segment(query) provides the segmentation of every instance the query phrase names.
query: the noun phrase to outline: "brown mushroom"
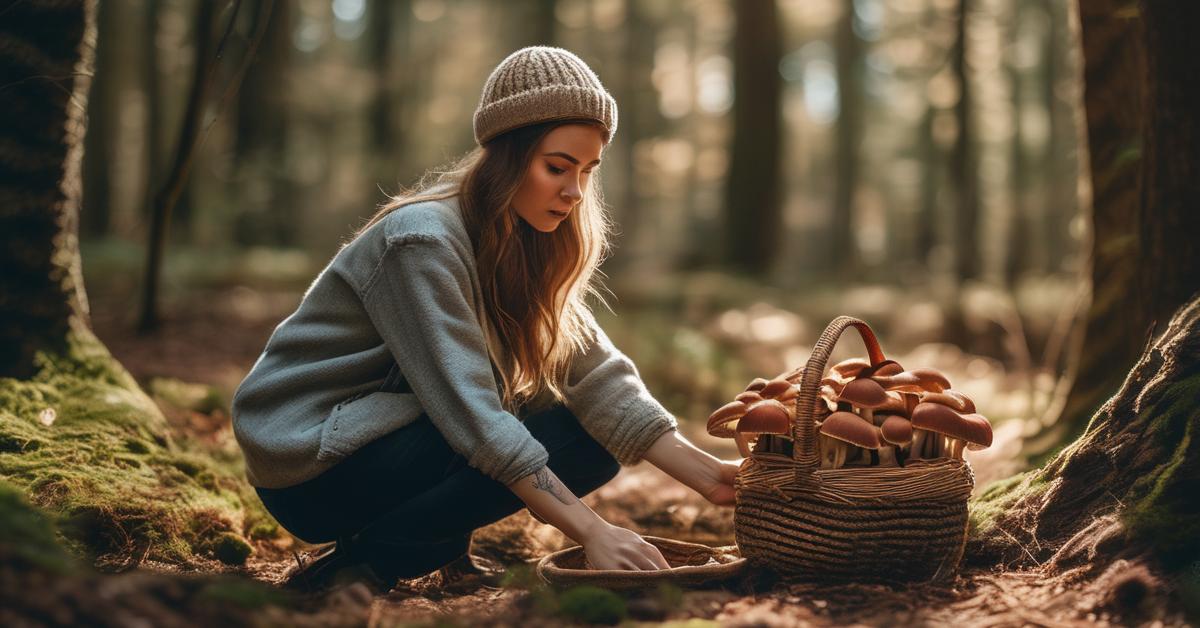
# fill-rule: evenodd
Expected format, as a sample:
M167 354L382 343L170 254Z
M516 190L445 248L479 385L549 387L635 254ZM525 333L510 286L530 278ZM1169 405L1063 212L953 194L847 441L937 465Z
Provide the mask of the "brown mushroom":
M935 369L929 368L917 368L910 371L905 371L892 375L882 375L872 376L871 379L887 390L894 390L906 392L941 392L950 387L950 382L944 375Z
M865 369L859 373L858 377L885 376L894 375L904 371L904 368L897 362L893 360L887 359L874 366Z
M941 392L928 392L920 393L919 397L921 402L929 402L936 403L950 407L961 413L974 413L976 408L972 400L962 393L958 391L950 389L946 389Z
M893 446L882 446L879 450L880 466L899 466L896 457L896 450L902 449L911 442L913 433L912 425L909 420L899 415L886 415L879 427L883 441Z
M729 438L734 437L734 425L746 412L748 408L746 403L739 401L732 401L719 408L710 415L707 422L707 430L711 436Z
M758 392L763 398L778 399L784 401L788 400L782 396L789 394L796 387L790 382L783 379L777 379L769 382ZM790 398L794 398L796 394L792 393Z
M842 411L833 413L822 422L819 432L821 436L821 469L837 469L843 465L847 456L847 444L868 449L878 449L880 445L878 429L854 413Z
M861 358L852 358L838 363L831 367L830 377L837 379L844 383L854 379L858 376L861 371L872 366L868 360Z
M873 422L873 414L875 409L885 406L890 400L885 390L871 379L863 378L854 380L846 384L839 396L839 401L850 403L853 407L858 408L862 417L869 423Z
M756 392L761 390L768 382L768 380L761 378L754 378L748 385L745 389L745 391L750 392Z
M748 406L759 401L763 400L764 397L758 392L752 391L745 391L736 395L735 400L745 403Z
M766 399L755 404L748 409L735 428L737 432L745 434L791 434L791 416L784 404L774 399Z
M964 445L973 450L982 449L991 445L993 435L990 424L984 416L977 414L962 414L945 405L929 402L924 402L917 405L913 412L912 421L913 428L939 434L947 438L948 451L942 451L952 458L961 459L961 453Z

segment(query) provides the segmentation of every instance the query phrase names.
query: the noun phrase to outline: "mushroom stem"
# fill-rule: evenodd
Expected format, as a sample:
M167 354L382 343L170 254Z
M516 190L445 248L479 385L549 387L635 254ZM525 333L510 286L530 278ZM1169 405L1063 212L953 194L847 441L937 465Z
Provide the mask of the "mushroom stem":
M949 439L950 445L950 457L954 459L964 459L962 454L965 441L961 439Z
M924 457L924 451L926 444L927 431L922 429L913 429L913 440L911 445L909 459L920 459Z
M879 462L879 467L897 467L899 466L896 455L896 448L891 446L886 446L878 448Z

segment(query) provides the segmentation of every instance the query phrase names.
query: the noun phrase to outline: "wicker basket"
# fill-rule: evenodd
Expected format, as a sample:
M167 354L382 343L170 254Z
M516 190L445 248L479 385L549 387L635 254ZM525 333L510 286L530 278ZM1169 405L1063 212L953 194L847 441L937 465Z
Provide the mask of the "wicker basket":
M846 327L856 327L863 340L873 366L885 359L875 335L864 321L844 316L832 321L818 340L803 372L792 427L792 456L755 451L745 459L736 478L735 537L743 555L753 564L768 567L782 574L815 580L896 583L947 579L955 573L964 548L967 522L967 502L975 480L967 462L948 458L912 461L903 467L867 467L820 469L814 410L818 387L832 348Z

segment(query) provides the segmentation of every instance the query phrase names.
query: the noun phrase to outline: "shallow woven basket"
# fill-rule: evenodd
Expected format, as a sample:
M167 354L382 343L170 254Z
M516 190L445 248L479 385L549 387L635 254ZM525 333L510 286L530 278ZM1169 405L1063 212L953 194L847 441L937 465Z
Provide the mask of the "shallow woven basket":
M869 582L909 582L947 579L955 573L964 548L967 520L967 501L975 481L966 461L946 458L911 461L903 467L860 467L820 470L814 409L819 385L832 349L845 328L856 327L863 340L873 366L886 359L874 334L865 322L845 315L832 321L818 340L803 372L792 427L793 455L752 452L744 461L736 478L735 537L743 555L754 564L766 566L782 574L815 580Z
M548 583L562 586L591 585L615 590L651 588L661 583L690 587L717 585L740 575L747 562L738 552L737 547L715 547L651 536L643 536L645 540L658 548L672 568L652 571L602 570L589 569L583 547L575 546L547 555L538 562L536 569L538 576Z

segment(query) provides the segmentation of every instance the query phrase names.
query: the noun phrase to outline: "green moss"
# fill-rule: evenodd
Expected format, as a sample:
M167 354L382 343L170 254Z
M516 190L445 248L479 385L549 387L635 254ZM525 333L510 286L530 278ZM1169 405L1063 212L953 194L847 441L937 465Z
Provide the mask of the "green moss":
M172 378L152 378L147 386L147 392L158 401L177 408L208 414L217 411L225 411L228 407L221 394L216 388L207 385L190 383Z
M1192 446L1197 440L1196 428L1200 415L1194 401L1200 398L1200 374L1170 385L1158 403L1143 409L1140 419L1153 419L1146 422L1158 449L1168 453L1156 472L1144 475L1136 481L1124 497L1126 507L1123 518L1130 540L1151 547L1168 570L1175 570L1193 565L1200 561L1200 506L1195 497L1200 491L1200 463Z
M231 565L242 565L253 552L253 548L237 534L230 532L225 532L218 536L212 545L212 552L214 557L223 563Z
M991 529L996 519L1021 499L1039 494L1045 491L1047 487L1045 476L1038 470L1033 470L990 483L980 492L979 496L969 501L969 537L985 533Z
M0 379L0 475L45 511L64 520L62 531L67 548L93 556L147 551L146 558L184 564L196 558L196 548L216 548L215 541L223 532L238 536L269 517L244 479L241 456L234 443L206 446L173 437L159 409L95 338L86 333L71 335L68 356L38 354L38 373L30 380ZM54 408L57 419L47 427L38 418L45 408ZM246 550L232 543L227 556L233 559Z
M14 555L33 564L60 574L65 574L73 570L74 564L62 546L55 539L55 526L48 518L25 500L19 489L9 483L0 481L0 547L4 554Z
M585 623L613 625L625 619L627 612L625 601L618 594L606 589L586 585L571 588L558 596L559 613L567 618Z

